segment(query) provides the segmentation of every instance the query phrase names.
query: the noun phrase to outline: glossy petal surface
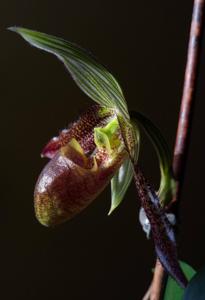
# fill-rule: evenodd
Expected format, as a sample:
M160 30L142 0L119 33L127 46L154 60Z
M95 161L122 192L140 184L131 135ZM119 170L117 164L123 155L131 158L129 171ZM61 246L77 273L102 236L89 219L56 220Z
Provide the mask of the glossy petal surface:
M65 146L61 147L45 167L41 173L37 182L34 195L36 216L42 225L53 226L68 220L73 217L89 205L102 191L110 181L113 176L123 162L127 155L124 147L119 138L119 129L117 119L113 118L105 127L96 127L93 134L93 138L95 145L95 150L91 155L87 155L77 139L73 138Z

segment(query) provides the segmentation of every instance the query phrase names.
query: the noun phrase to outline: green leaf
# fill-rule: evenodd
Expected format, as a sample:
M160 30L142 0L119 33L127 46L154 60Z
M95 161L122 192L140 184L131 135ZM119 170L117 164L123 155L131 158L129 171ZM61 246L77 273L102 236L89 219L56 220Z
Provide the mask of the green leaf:
M114 176L111 181L111 206L110 210L108 214L109 215L119 206L124 198L126 192L132 180L133 176L133 165L130 159L131 158L127 158ZM140 133L138 128L133 122L132 127L133 130L135 143L134 148L134 161L136 162L138 158L139 153L140 141Z
M185 288L184 298L181 299L186 300L204 300L205 298L205 267L203 267L191 280L188 285L186 289Z
M171 277L169 275L167 282L164 296L163 300L182 300L183 298L184 293L184 289L180 287L176 281ZM188 280L190 280L195 274L196 273L194 269L190 266L184 262L180 261L180 265L182 269ZM189 298L192 299L199 299L197 298Z
M131 112L131 118L135 120L139 125L141 125L147 135L150 139L156 151L159 161L161 177L159 190L158 191L158 195L160 199L162 206L166 205L172 198L175 192L175 181L172 174L171 157L171 153L168 146L166 141L163 136L160 130L146 117L142 114L138 112Z
M121 114L125 119L129 120L129 115L126 102L124 98L123 93L118 83L111 73L94 59L89 52L74 44L57 37L19 27L11 27L9 29L19 34L28 42L32 45L55 55L62 61L76 83L81 89L85 93L94 101L103 106L114 109Z

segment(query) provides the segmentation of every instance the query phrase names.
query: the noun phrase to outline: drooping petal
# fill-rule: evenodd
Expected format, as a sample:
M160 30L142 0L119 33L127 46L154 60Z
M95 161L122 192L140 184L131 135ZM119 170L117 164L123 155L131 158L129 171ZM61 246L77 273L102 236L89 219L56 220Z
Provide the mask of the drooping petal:
M58 137L52 138L49 142L44 148L41 154L42 157L53 158L59 149L64 146L73 138L74 138L79 142L85 153L90 153L95 149L95 145L93 135L93 128L97 126L102 126L106 124L111 116L113 115L113 111L99 105L92 105L88 110L81 115L77 121L70 124L67 129L61 131Z
M173 198L175 194L176 190L176 183L173 175L172 166L172 155L168 145L162 133L158 127L146 116L139 112L132 111L130 113L131 119L141 126L150 140L153 145L159 160L159 164L161 176L160 184L158 192L158 196L160 200L160 202L163 207L168 205L168 204Z
M187 280L180 267L177 256L177 251L174 231L173 228L169 222L165 213L161 206L158 198L156 194L152 188L148 185L143 175L137 166L135 166L134 173L135 182L137 189L139 197L141 201L142 206L151 225L151 230L155 245L155 249L158 257L160 261L169 274L184 288L187 284Z

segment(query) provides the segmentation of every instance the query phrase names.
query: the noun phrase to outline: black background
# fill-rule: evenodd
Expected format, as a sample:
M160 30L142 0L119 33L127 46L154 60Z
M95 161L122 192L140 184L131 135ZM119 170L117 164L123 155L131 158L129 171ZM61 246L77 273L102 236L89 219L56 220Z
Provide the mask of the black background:
M107 216L110 203L110 192L109 188L83 213L71 221L54 229L44 228L35 220L33 208L33 191L36 179L46 160L40 159L40 152L45 143L61 129L78 116L79 111L89 106L91 102L75 85L60 62L52 56L31 47L16 35L6 30L7 26L18 25L60 36L91 50L116 76L124 90L129 108L141 111L150 117L162 130L171 147L173 147L183 81L192 6L191 0L158 1L122 1L112 0L80 1L0 0L0 62L1 86L0 90L1 116L1 187L0 216L1 240L0 246L1 274L1 299L64 299L77 300L84 299L113 300L140 299L147 287L151 278L151 269L154 263L154 254L152 242L146 240L138 222L139 202L136 198L134 185L131 186L122 205L111 217ZM188 262L197 269L203 265L205 247L203 243L205 222L204 213L204 172L205 164L204 159L205 145L204 141L205 73L204 47L203 46L192 135L181 208L182 221L179 242L180 258ZM156 157L148 141L143 139L141 150L140 162L146 174L153 183L157 184L159 177Z

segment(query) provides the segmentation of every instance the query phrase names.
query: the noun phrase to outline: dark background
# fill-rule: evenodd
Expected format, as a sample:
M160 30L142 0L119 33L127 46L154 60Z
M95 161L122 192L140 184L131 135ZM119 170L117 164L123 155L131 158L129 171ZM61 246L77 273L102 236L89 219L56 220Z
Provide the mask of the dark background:
M60 36L91 50L116 76L123 88L130 108L141 111L147 115L161 128L171 147L173 147L181 95L192 6L192 1L185 0L163 1L123 1L111 0L80 1L0 0L0 63L1 85L0 91L1 107L1 187L0 216L1 239L0 248L1 272L0 291L2 299L61 299L136 300L141 298L149 283L154 262L154 254L152 242L146 240L138 222L139 202L136 198L134 185L130 187L124 202L112 216L107 216L110 204L110 192L109 188L83 213L71 221L54 229L44 228L35 220L33 208L33 189L39 173L47 161L40 158L40 152L45 143L72 120L76 118L79 111L89 106L91 102L75 85L61 63L54 57L31 47L16 35L6 30L7 26L18 25ZM204 47L203 47L192 135L181 208L182 223L179 244L180 257L197 269L205 262L204 229L205 225L204 210L204 170L205 166L204 155L205 150L204 133L205 86L204 82L205 72ZM159 177L156 157L149 143L145 139L141 148L140 162L146 174L153 183L157 184Z

